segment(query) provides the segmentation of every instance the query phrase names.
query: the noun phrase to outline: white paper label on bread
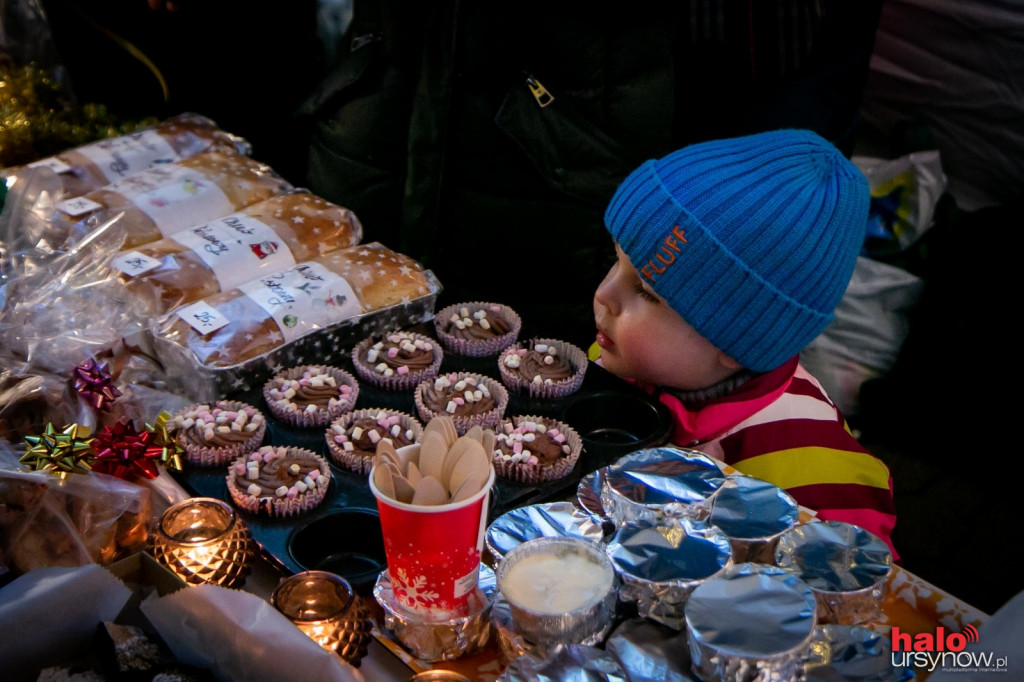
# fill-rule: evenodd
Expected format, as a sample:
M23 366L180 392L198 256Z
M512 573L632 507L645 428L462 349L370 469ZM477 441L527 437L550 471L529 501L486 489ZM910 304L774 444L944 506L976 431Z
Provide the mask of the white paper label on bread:
M71 217L75 217L104 208L102 204L83 197L78 197L62 201L57 204L58 209Z
M287 343L315 330L320 329L361 314L361 304L347 281L318 263L307 262L283 272L269 274L241 285L239 289L268 313L277 323Z
M90 160L109 182L114 182L157 165L177 161L181 158L162 136L151 130L147 130L101 141L80 147L75 150Z
M229 324L230 320L221 314L214 308L203 301L195 303L181 308L177 311L177 315L201 335L209 334Z
M120 254L111 261L111 265L126 275L132 277L139 275L154 269L161 265L161 261L136 251L129 252Z
M29 168L46 167L57 174L66 173L71 171L71 166L66 163L62 160L55 156L39 160L28 164Z
M105 189L119 193L134 204L150 218L164 236L170 236L177 232L208 221L213 217L220 217L232 213L235 209L217 185L195 170L175 164L154 167L108 185Z
M218 220L173 234L170 238L192 250L214 273L222 291L234 288L259 276L261 272L271 273L283 271L295 265L295 259L288 246L269 225L239 212Z

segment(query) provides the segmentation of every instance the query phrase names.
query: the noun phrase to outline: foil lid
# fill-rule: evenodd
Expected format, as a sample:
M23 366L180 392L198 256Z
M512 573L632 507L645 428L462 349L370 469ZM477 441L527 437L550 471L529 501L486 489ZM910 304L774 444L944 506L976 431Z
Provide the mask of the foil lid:
M879 537L853 524L837 521L816 521L797 526L781 535L775 551L777 565L793 570L815 591L836 592L854 591L872 587L885 580L891 571L891 553L886 544Z
M526 654L513 661L498 678L498 682L629 682L629 678L617 660L611 654L591 646L572 644L568 645L558 645L541 656Z
M698 451L674 447L659 447L635 451L600 470L602 506L616 525L639 520L656 520L667 517L707 518L707 502L723 484L726 478L713 459Z
M401 609L394 595L392 585L387 570L381 571L373 590L374 597L384 612L384 626L397 641L419 659L430 662L455 659L483 648L489 642L491 631L490 614L497 591L496 577L494 571L482 563L479 568L478 585L470 597L468 610L465 615L444 621L425 621Z
M689 682L696 679L690 673L690 661L685 634L646 619L630 618L622 622L612 633L605 645L605 650L615 656L625 671L630 682Z
M915 679L917 675L912 668L892 665L890 640L884 635L862 626L854 625L827 625L816 628L805 666L805 681L810 682L838 682L846 680L865 682L904 682Z
M623 582L619 594L621 601L636 601L639 615L676 629L684 629L684 607L687 597L703 581L731 564L731 546L729 540L718 528L688 519L665 519L659 522L639 521L622 525L610 538L606 550Z
M792 571L764 564L742 563L727 568L695 589L686 603L685 616L693 669L702 679L793 679L798 676L809 647L816 622L816 602L810 589Z
M485 538L486 545L496 560L501 560L510 550L526 541L540 537L552 537L567 536L600 542L604 536L604 531L600 520L581 510L570 502L554 502L531 505L511 510L498 518L488 526Z
M779 487L760 479L741 475L731 475L714 497L709 522L718 527L730 538L745 539L766 538L776 535L793 527L799 519L799 507L795 499Z

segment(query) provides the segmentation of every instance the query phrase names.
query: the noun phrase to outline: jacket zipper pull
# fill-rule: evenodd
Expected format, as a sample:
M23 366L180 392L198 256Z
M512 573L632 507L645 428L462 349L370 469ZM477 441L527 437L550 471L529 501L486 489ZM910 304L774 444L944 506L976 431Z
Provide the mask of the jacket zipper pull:
M548 107L555 99L539 80L535 79L532 75L527 75L526 82L532 94L541 108Z

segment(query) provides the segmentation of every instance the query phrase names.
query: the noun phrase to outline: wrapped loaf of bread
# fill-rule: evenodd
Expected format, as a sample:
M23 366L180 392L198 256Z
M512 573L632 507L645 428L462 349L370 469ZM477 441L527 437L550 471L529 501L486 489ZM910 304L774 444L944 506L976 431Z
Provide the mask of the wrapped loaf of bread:
M157 165L176 162L208 151L218 151L245 155L250 153L251 145L244 139L220 129L212 120L195 113L184 113L165 120L144 130L83 145L31 163L28 167L45 166L57 173L61 180L65 198L76 197Z
M122 272L121 279L141 312L149 316L158 316L180 306L238 286L265 273L277 272L336 250L358 244L362 238L362 228L356 216L349 210L305 191L294 191L264 200L232 214L120 253L111 263Z
M207 152L174 163L158 165L78 197L59 202L57 208L68 220L77 220L77 226L87 231L123 212L120 222L127 232L122 249L129 249L222 217L258 202L291 190L292 186L268 166L243 155L217 152Z
M230 367L274 350L307 334L368 313L404 303L434 293L432 280L416 261L375 242L334 251L281 272L269 274L172 311L156 322L154 334L166 341L185 347L200 365L215 368Z

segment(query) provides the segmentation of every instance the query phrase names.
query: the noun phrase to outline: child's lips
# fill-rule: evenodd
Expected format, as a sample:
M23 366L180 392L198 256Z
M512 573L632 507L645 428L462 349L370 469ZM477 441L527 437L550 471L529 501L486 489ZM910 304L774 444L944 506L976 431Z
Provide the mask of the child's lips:
M604 350L611 350L615 345L613 340L603 331L599 329L597 332L596 337L597 344Z

